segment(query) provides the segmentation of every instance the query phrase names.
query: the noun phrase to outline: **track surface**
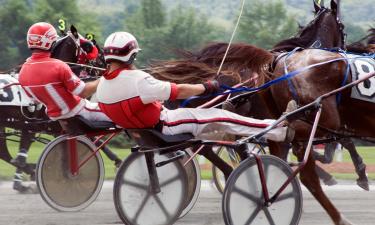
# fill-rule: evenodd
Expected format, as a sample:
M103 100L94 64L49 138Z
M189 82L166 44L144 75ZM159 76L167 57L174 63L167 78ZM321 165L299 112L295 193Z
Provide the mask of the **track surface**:
M112 182L105 182L103 189L98 199L90 206L81 212L71 213L59 213L48 207L43 201L39 195L21 195L14 192L11 188L11 182L0 183L0 225L87 225L100 225L121 224L113 206L112 191ZM354 185L348 183L344 184L341 183L333 187L325 187L327 195L332 199L334 203L348 219L357 225L366 225L375 224L375 186L371 186L372 191L368 192L362 191ZM198 202L192 211L182 219L175 225L223 225L221 210L221 195L215 190L211 186L208 182L203 183L201 194ZM305 189L303 189L304 201L304 212L300 224L305 225L328 224L332 224L330 220L321 207Z

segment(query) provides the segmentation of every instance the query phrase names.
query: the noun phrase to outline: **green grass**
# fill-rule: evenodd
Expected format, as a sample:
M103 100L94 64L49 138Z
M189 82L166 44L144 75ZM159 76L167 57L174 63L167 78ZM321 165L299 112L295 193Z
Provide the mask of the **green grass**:
M33 143L29 151L28 156L28 162L34 162L36 163L44 148L44 144L38 143ZM8 164L2 160L0 160L0 179L4 179L9 180L12 178L16 168ZM106 179L113 179L115 176L115 168L114 163L107 158L103 153L101 153L104 161ZM130 154L130 150L126 149L122 149L110 147L112 148L110 149L122 159L123 159ZM12 142L8 142L8 148L10 152L13 157L17 154L18 148L18 143Z
M363 158L366 164L371 165L375 165L375 147L358 147L358 151ZM16 169L14 167L0 160L0 179L4 179L11 180ZM29 152L28 162L37 162L38 159L44 147L44 145L40 143L34 143ZM104 159L106 179L113 179L115 176L115 167L113 163L106 156L102 154L102 158ZM130 150L126 149L122 149L116 148L111 147L111 150L115 152L119 157L123 159L130 154ZM339 179L355 179L357 178L356 174L337 174L333 173L334 176ZM12 142L8 142L8 147L12 155L15 156L18 150L18 143ZM203 179L212 179L211 169L201 170L201 175ZM348 152L344 150L343 153L343 162L351 162L351 160ZM369 178L375 180L375 173L369 173Z

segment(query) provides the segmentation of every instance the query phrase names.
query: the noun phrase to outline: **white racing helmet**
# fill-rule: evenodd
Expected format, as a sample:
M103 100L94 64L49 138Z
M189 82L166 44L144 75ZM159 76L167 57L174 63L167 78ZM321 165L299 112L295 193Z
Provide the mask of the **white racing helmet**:
M138 45L138 43L136 39L132 34L125 32L115 32L108 36L104 44L104 57L107 63L108 62L112 60L117 60L125 63L130 64L134 61L135 58L137 53L141 50Z

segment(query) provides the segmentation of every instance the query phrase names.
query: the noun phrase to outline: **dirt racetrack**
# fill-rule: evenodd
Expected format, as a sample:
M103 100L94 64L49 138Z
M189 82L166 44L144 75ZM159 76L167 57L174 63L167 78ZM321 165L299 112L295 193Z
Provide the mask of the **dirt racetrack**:
M105 182L103 189L98 199L90 206L81 212L69 213L59 213L48 207L43 201L39 195L23 195L15 193L11 188L11 182L0 183L0 225L100 225L121 224L113 206L112 191L112 182ZM326 192L343 214L354 223L358 225L373 225L375 220L375 186L371 186L372 191L366 192L361 190L351 183L341 183L332 187L325 187ZM221 210L221 195L215 190L211 186L208 182L204 182L198 202L191 212L186 216L177 222L176 225L223 225ZM305 225L315 225L332 224L330 220L323 210L307 191L303 187L304 203L303 213L300 224Z

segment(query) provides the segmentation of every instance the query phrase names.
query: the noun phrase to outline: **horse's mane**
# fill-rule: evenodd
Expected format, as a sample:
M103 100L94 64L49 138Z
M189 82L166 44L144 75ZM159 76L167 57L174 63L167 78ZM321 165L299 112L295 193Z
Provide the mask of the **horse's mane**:
M368 31L368 35L367 35L359 40L349 45L347 45L347 51L355 53L363 54L364 53L368 53L367 46L362 42L366 40L368 42L375 40L375 28L370 28Z
M156 77L161 80L176 81L183 83L199 83L205 80L214 78L215 77L221 62L228 46L228 43L211 43L199 51L195 52L180 50L177 52L183 59L171 61L164 61L152 64L149 71ZM268 68L273 60L273 55L269 52L263 49L244 43L233 43L230 47L222 68L221 74L240 77L238 76L241 75L243 79L244 74L250 71L258 73L261 79L257 81L262 83L267 75Z

